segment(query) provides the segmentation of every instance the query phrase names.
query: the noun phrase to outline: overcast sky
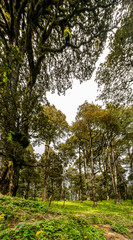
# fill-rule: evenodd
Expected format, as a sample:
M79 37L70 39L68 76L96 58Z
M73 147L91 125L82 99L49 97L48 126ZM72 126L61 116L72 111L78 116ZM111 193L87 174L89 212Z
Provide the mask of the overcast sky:
M87 100L90 103L95 102L95 101L97 94L97 85L94 81L94 74L92 79L82 83L81 85L78 80L73 80L73 85L72 89L67 90L65 96L63 95L59 96L56 92L55 94L48 93L47 96L48 99L51 104L54 104L57 109L62 111L66 116L66 119L69 124L71 124L71 122L75 120L76 112L77 112L77 108Z

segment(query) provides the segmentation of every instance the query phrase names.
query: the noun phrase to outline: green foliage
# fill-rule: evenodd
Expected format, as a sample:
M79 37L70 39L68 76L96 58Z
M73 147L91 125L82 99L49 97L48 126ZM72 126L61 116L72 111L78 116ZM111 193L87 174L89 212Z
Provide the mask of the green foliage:
M112 229L116 232L121 233L127 235L128 235L129 232L126 226L122 223L120 222L115 223L117 224L113 224Z
M0 240L11 239L18 239L25 240L40 239L38 240L45 239L60 239L64 240L66 239L70 240L83 239L83 238L95 240L97 238L102 239L100 240L105 240L102 229L101 231L92 226L90 224L88 220L76 215L58 215L57 220L56 217L53 219L45 217L45 213L52 213L52 211L47 209L47 204L17 198L11 199L13 198L1 196L0 199L1 204L0 211L4 211L3 217L2 222L0 226ZM56 210L55 213L53 211L53 218L56 213ZM29 215L31 220L29 222ZM38 221L35 219L38 218Z
M95 224L99 224L100 222L98 216L94 215L92 218L92 222Z
M66 121L66 117L59 109L58 111L54 105L44 105L41 110L37 118L34 126L32 127L38 129L40 139L42 139L42 141L47 141L45 142L50 143L57 140L59 138L64 137L65 133L65 131L68 131L68 124Z
M41 221L35 224L36 223L27 224L24 222L19 223L15 228L3 230L0 234L1 240L10 239L16 239L29 240L36 239L41 240L42 238L45 239L56 239L61 240L59 239L66 240L64 239L73 240L77 240L77 239L81 240L85 238L86 239L96 240L95 239L105 240L102 230L99 230L88 223L88 221L84 220L80 217L76 218L61 217L60 219L56 220L52 219L48 219L44 221Z
M132 73L133 62L132 55L133 30L132 26L133 24L133 7L132 0L127 1L129 5L128 9L126 6L125 12L122 17L122 21L120 25L114 35L109 39L110 43L109 44L110 52L106 59L105 63L100 64L100 66L97 73L96 80L97 81L101 91L99 98L107 102L111 101L121 103L132 103L133 99L133 95L132 84L133 84Z

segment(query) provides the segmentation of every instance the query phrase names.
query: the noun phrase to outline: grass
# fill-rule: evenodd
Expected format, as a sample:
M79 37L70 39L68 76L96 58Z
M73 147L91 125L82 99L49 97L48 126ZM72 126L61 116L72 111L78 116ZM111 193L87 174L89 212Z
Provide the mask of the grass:
M103 201L98 202L98 204L97 208L92 207L93 205L94 204L90 201L85 201L82 203L81 203L77 201L70 202L65 202L65 206L63 208L63 203L61 202L55 202L57 201L52 202L51 209L55 210L61 213L70 214L68 213L73 214L77 213L86 215L90 220L90 222L99 223L101 223L106 224L104 223L110 224L115 222L118 221L125 223L129 225L132 223L133 223L133 214L131 214L132 207L131 202L130 200L124 201L122 201L122 205L116 205L114 204L114 200L109 200L111 201Z
M24 240L31 240L35 239L42 240L42 239L49 240L55 240L53 239L62 240L79 240L83 239L92 240L105 240L104 231L96 227L99 224L110 224L115 231L124 234L128 235L128 228L133 226L133 216L131 213L131 205L130 201L123 202L123 205L114 205L113 201L105 201L99 202L97 208L92 207L93 205L91 201L86 201L82 203L78 202L70 202L66 201L64 206L63 202L52 202L50 209L47 202L35 201L18 198L12 198L8 196L0 195L0 239L3 240L19 239Z

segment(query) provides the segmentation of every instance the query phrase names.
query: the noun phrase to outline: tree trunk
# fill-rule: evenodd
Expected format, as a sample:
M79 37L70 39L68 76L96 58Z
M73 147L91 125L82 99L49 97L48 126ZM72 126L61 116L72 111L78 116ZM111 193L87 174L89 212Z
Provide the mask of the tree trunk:
M64 165L63 168L62 176L63 176L61 187L61 200L63 201L65 196L65 192L63 191L65 191L65 187L64 176Z
M108 202L109 198L109 189L108 182L108 178L107 169L104 175L104 179L105 185L104 183L105 189L106 199Z
M47 142L45 145L45 166L44 181L43 190L42 199L43 201L47 199L47 183L48 173L48 169L49 165L48 167L49 153L49 145Z
M85 179L86 192L86 196L87 200L90 200L90 196L89 185L89 178L88 167L87 162L85 157L84 165Z
M16 196L18 188L19 180L20 167L16 165L15 167L14 165L13 172L14 175L13 176L13 183L12 196Z
M118 190L118 185L117 174L117 170L116 165L117 163L115 159L114 158L114 151L112 143L111 144L111 152L109 149L108 154L108 159L110 167L110 171L112 179L113 188L114 194L115 204L121 204L120 192L119 194Z
M95 179L94 166L93 151L92 146L91 148L91 165L92 179L92 190L93 202L93 206L96 207L97 207L97 199L96 194Z
M30 183L31 182L27 182L26 190L25 199L28 199L29 195Z
M72 201L73 200L72 189L72 179L70 179L70 200Z
M7 194L8 194L9 190L10 178L9 170L10 172L10 170L8 166L6 166L3 171L2 174L2 175L0 179L0 193L4 195Z
M45 175L44 180L43 192L42 197L42 201L45 201L47 198L47 177Z
M34 189L34 201L36 197L36 184L35 182Z
M20 167L15 163L11 162L13 163L11 165L6 167L4 171L0 182L0 187L1 185L0 189L2 190L0 190L2 194L7 194L11 196L16 196L16 195L18 188L19 177Z
M109 164L108 158L106 158L105 167L104 176L105 184L106 194L106 198L108 202L110 198L109 195L109 190L108 179L109 167L110 169ZM108 146L107 148L107 154L108 152Z
M76 189L75 196L75 201L79 200L78 199L78 191Z
M8 194L12 196L16 196L17 193L19 180L20 166L19 166L14 162L13 161L13 166L11 166L11 174L10 178L9 189Z
M82 168L81 164L82 166L81 162L81 158L80 147L79 148L79 199L82 203L83 199L82 190L83 185L82 187L82 173L81 166Z

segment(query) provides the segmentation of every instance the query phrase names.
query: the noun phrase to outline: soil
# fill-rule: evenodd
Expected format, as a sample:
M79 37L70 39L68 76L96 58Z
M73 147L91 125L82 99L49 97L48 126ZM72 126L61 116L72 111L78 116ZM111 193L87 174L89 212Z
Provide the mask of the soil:
M130 229L129 232L131 236L131 238L130 238L119 233L117 233L114 231L112 229L110 225L97 225L98 228L103 229L104 229L105 233L104 235L107 240L133 240L133 229Z

